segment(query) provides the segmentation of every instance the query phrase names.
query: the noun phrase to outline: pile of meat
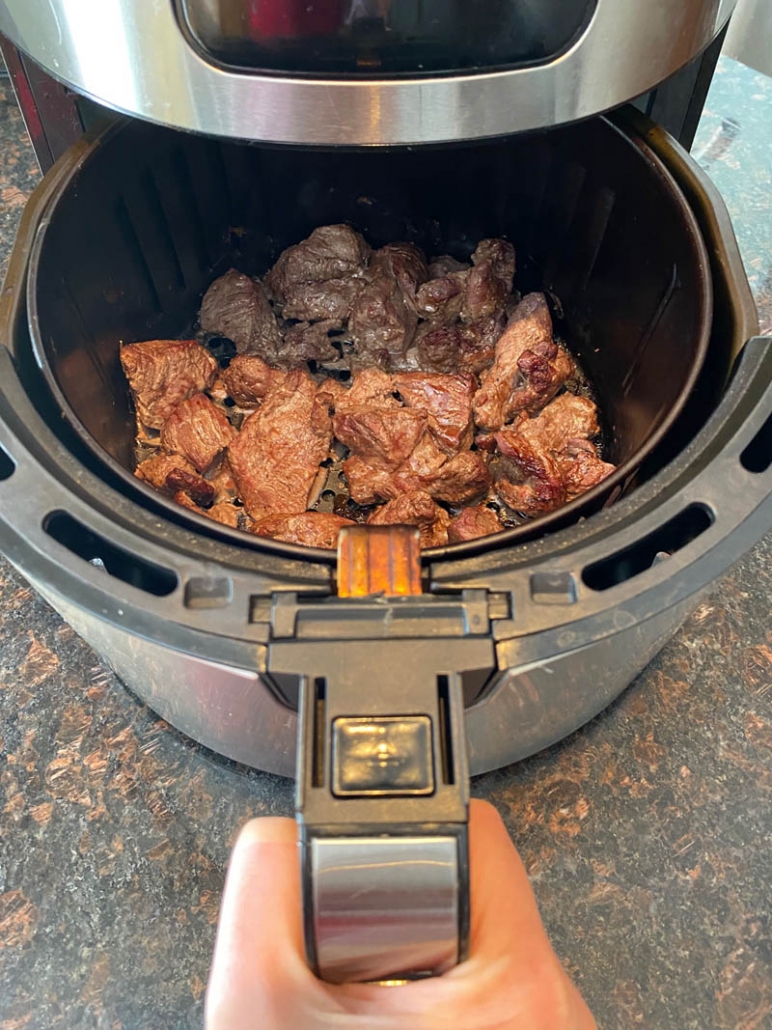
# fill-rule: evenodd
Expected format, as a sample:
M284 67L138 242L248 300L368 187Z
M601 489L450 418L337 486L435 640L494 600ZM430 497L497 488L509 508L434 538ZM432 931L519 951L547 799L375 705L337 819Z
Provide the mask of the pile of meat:
M137 416L138 476L185 507L231 527L293 543L333 549L340 528L353 521L418 526L424 548L466 541L555 509L600 482L615 468L601 459L594 441L599 432L596 404L577 392L577 369L569 352L555 341L546 297L535 292L520 299L513 291L515 256L512 244L500 239L482 240L466 264L444 255L429 262L415 245L397 242L375 251L348 225L317 228L308 239L284 251L262 282L232 269L213 283L202 300L198 340L135 342L121 347L121 361L132 390Z

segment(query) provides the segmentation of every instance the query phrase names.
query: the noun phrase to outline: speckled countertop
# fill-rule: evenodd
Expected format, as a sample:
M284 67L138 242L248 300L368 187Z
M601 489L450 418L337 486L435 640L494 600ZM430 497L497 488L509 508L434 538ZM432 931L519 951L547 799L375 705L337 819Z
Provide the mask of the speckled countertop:
M475 781L474 792L496 803L528 865L552 939L604 1028L761 1030L772 1025L772 540L768 536L732 573L615 706L561 744L530 760ZM239 827L249 815L292 812L292 783L222 762L169 728L130 696L88 647L0 560L0 1030L198 1028L227 854ZM723 192L732 213L765 329L772 329L772 82L730 61L721 61L694 151ZM39 175L10 92L0 84L0 261L6 262L22 208Z

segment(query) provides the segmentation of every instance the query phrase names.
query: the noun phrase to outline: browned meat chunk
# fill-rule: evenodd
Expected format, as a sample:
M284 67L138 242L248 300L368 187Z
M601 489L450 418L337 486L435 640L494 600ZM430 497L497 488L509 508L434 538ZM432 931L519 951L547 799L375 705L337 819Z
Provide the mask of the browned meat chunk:
M343 464L351 497L357 504L368 505L383 500L391 500L406 494L420 492L429 494L432 498L456 505L472 503L485 496L490 489L491 479L486 463L477 452L465 451L444 461L438 466L421 468L414 453L400 469L393 471L372 465L357 457L350 458Z
M417 323L416 314L407 302L401 287L394 276L384 274L376 278L360 291L352 308L349 326L360 360L371 357L378 363L383 363L384 353L386 358L404 355L412 342Z
M212 484L194 473L190 473L185 470L177 468L171 471L168 475L166 481L167 487L175 493L185 493L198 505L207 506L213 504L215 492Z
M141 462L135 470L135 476L160 491L175 493L179 491L186 491L201 504L211 503L214 496L213 486L199 475L188 461L180 455L161 452Z
M570 355L552 341L552 325L546 300L542 294L533 293L526 296L516 309L507 327L495 347L495 363L484 377L482 385L474 399L473 406L476 424L486 430L495 430L502 427L521 411L535 413L548 403L575 369Z
M202 330L220 335L233 341L237 352L257 354L269 361L275 360L282 341L276 319L263 286L261 282L232 269L212 283L204 296L200 311L200 323Z
M303 322L290 326L286 331L280 357L283 363L297 365L305 361L333 361L338 357L338 353L331 343L328 333L340 327L340 323L333 320L325 320L313 323Z
M494 363L495 345L504 328L505 320L501 315L492 315L487 318L469 325L458 323L451 325L439 325L428 321L420 324L415 339L419 365L422 370L449 373L464 371L479 373L487 369Z
M195 513L232 528L239 528L239 510L232 504L225 502L214 503L210 508L203 508L198 505L184 492L180 491L174 495L174 501L181 506Z
M566 501L565 485L559 468L555 460L545 453L533 447L525 437L510 429L505 429L495 435L502 456L494 457L489 466L497 492L510 509L529 517L553 511Z
M450 522L448 529L448 543L460 543L476 539L499 532L503 528L495 511L485 506L475 506L465 508L454 518Z
M358 456L371 463L387 469L396 469L408 459L427 427L427 412L400 408L389 410L374 408L363 408L358 411L338 411L333 418L333 427L336 438Z
M365 240L348 225L340 224L316 228L307 239L286 249L280 256L266 280L268 287L280 300L284 300L290 287L298 283L326 282L330 280L343 279L363 273L369 259L370 249Z
M283 382L267 396L261 408L249 416L228 450L228 459L247 512L255 519L271 514L291 514L303 512L307 506L308 496L321 462L327 457L331 439L329 409L332 395L318 392L316 384L305 374L298 370L287 374Z
M415 306L420 317L442 324L450 324L460 316L464 302L467 282L470 272L463 271L450 273L440 278L431 279L419 288L416 295Z
M322 320L331 321L339 328L350 315L353 305L365 284L363 279L355 277L322 281L299 282L288 285L284 294L283 316L288 319L297 319L307 321Z
M468 504L481 499L488 493L491 483L491 477L485 462L477 452L464 451L448 460L438 472L430 476L419 476L424 490L434 498L453 505Z
M280 386L285 380L287 373L271 367L260 357L249 355L239 355L231 360L229 367L222 372L222 380L229 396L242 408L256 407L270 391Z
M216 503L231 501L237 498L238 490L229 465L227 455L223 455L221 460L208 473L208 480L214 491L214 498Z
M494 458L491 465L497 488L502 498L510 507L527 515L550 511L595 485L612 472L615 467L602 461L590 439L598 433L597 411L592 401L568 393L557 398L536 418L521 417L513 426L496 434L496 440L503 458Z
M270 537L285 542L326 549L334 549L337 545L338 534L344 526L353 525L352 521L333 514L316 512L305 512L301 514L286 515L280 514L273 515L257 520L250 528L251 532L261 536Z
M467 271L470 267L469 263L465 263L457 260L449 255L442 255L437 257L432 258L428 266L428 278L433 279L442 278L454 272Z
M506 241L499 239L488 239L480 242L472 257L473 267L468 276L462 314L465 322L475 322L489 317L503 310L507 298L512 291L515 268L515 254L513 246Z
M178 404L161 429L160 444L165 450L183 455L199 472L205 471L230 442L236 433L223 412L203 393L199 393Z
M364 407L370 408L393 409L401 406L399 401L395 396L395 384L392 376L377 368L363 369L353 377L350 387L336 397L336 410L341 413L346 412L357 411Z
M476 380L469 373L456 375L409 372L395 375L394 382L407 407L418 410L425 410L428 414L430 432L440 447L449 455L469 447L472 441L473 430L471 405L476 389Z
M559 456L558 462L566 487L566 493L569 500L579 496L595 486L615 471L615 466L601 460L594 445L587 440L571 439Z
M442 546L448 543L448 528L450 517L447 512L436 504L427 493L417 492L400 496L377 509L368 517L368 524L377 525L411 525L420 528L421 546L426 548Z
M210 386L217 376L217 363L207 350L195 341L172 341L156 340L123 345L120 352L121 363L131 387L139 420L144 426L160 429L173 410L180 402Z
M382 275L394 276L406 297L414 299L418 287L428 279L428 273L425 256L419 248L411 243L391 243L374 252L370 265L369 277L376 278Z

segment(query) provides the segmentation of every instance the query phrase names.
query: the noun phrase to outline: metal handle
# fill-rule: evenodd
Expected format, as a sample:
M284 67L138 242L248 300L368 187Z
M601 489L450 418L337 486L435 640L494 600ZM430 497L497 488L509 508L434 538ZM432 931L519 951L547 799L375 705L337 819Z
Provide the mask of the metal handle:
M310 966L324 979L335 982L409 978L442 973L465 957L468 937L468 787L461 678L453 668L455 642L441 639L394 639L387 642L349 641L344 649L321 642L306 649L316 674L305 677L301 689L298 786L298 818L301 828L305 942ZM339 547L339 593L346 597L407 597L421 592L418 532L404 527L384 527L376 531L355 527L344 532Z

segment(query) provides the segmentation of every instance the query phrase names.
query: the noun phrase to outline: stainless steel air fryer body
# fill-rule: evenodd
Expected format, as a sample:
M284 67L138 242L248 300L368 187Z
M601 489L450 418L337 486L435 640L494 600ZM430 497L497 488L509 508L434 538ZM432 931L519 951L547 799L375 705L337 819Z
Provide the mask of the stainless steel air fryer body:
M159 123L213 135L308 145L389 145L475 139L559 125L611 109L653 88L704 50L725 25L737 0L412 0L322 0L310 5L294 0L110 0L0 0L0 31L56 78L109 107Z

